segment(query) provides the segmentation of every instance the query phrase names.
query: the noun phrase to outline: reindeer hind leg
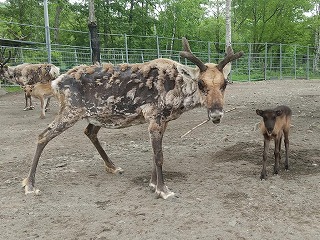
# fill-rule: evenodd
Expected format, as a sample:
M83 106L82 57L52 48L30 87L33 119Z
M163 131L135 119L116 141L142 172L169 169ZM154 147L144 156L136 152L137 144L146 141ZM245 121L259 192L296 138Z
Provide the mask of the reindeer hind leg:
M88 125L84 132L86 135L91 141L97 150L104 161L105 162L106 170L107 171L113 173L120 173L120 175L123 171L123 169L119 167L116 167L112 161L110 159L103 148L102 147L97 136L98 132L101 128L100 126L96 126L92 124L88 124Z
M289 132L287 129L285 132L284 130L284 135L285 151L285 170L289 170L288 156L289 148L289 139L288 134L289 136Z

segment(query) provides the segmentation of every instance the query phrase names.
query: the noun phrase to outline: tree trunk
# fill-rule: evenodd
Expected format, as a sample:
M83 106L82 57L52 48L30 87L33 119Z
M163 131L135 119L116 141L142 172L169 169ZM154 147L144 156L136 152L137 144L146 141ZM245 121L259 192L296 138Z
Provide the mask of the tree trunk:
M98 31L97 25L95 17L94 2L94 0L89 0L89 19L88 26L90 34L90 38L92 54L91 59L93 63L94 64L99 63L100 65L100 45Z
M58 3L56 7L56 10L54 24L54 43L58 43L59 34L60 22L60 16L63 9L64 4L63 3L62 1L58 1Z
M134 0L131 0L130 3L130 8L128 20L129 28L129 34L131 35L133 32L133 14L134 4Z
M230 46L231 46L231 0L226 0L226 36L225 49L227 53L227 47ZM225 69L228 69L226 68L230 69L230 71L228 70L227 71L231 73L231 66L231 62L229 62L225 67ZM231 84L232 82L232 80L228 78L230 77L228 75L227 77L228 80Z
M231 0L226 0L226 49L229 46L231 46Z

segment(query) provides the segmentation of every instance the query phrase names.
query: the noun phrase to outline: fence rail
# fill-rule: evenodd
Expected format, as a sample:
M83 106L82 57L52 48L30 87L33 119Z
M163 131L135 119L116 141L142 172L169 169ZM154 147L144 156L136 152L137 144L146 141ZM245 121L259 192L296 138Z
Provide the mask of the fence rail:
M292 78L295 79L301 78L305 79L316 78L320 78L319 67L315 65L314 57L315 53L315 48L307 46L267 43L233 43L234 51L244 51L244 57L233 62L232 72L231 77L233 81L249 81ZM48 58L48 53L45 41L44 30L37 26L37 41L22 41L3 38L4 34L0 32L0 48L6 48L12 52L12 57L10 65L16 65L27 62L32 63L46 62L50 59L52 63L60 67L62 72L81 64L91 64L91 51L88 32L83 32L67 30L60 30L60 35L62 31L66 31L69 37L76 43L78 38L87 39L88 46L80 46L72 44L51 44L51 58ZM180 59L179 52L182 48L181 39L156 36L137 36L122 34L115 34L109 35L99 34L100 40L101 62L110 62L115 64L122 63L130 63L145 62L157 58L169 58L185 64L191 64L184 59ZM189 42L195 55L205 62L217 62L224 58L224 53L218 49L224 49L224 43L197 41L190 39ZM50 29L52 35L56 29Z

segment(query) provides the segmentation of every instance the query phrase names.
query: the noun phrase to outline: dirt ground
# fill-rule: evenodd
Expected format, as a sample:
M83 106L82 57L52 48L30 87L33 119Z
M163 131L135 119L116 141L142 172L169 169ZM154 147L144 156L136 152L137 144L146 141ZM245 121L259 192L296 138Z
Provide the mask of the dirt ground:
M40 195L25 195L21 185L22 179L26 177L35 151L37 136L53 119L57 111L57 102L53 100L51 110L43 121L40 117L39 101L35 100L36 110L23 112L24 98L22 93L7 94L0 97L0 200L0 239L133 239L215 239L219 240L244 239L320 239L320 104L320 81L294 80L280 80L246 83L234 83L227 87L225 110L229 110L220 124L206 123L183 138L179 137L206 119L206 109L196 109L185 114L177 120L170 123L164 138L165 177L168 187L176 193L176 197L166 200L156 198L154 193L149 190L148 183L152 165L152 152L149 142L146 124L118 130L101 129L99 137L112 160L126 171L121 175L115 175L104 172L104 163L83 131L87 123L82 121L50 142L46 148L40 160L36 177L36 187L41 190ZM289 105L293 112L293 125L290 137L289 171L284 171L282 150L282 163L279 175L273 175L273 143L269 153L267 181L260 181L263 144L262 134L253 128L260 119L254 109L273 107L280 104Z

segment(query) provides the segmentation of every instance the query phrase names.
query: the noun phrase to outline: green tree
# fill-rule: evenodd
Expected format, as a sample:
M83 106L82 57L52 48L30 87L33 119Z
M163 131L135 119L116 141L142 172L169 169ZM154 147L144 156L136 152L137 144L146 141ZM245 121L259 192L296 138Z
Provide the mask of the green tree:
M305 25L306 17L303 13L309 11L312 7L309 0L303 0L299 1L287 0L280 1L276 0L262 1L264 0L234 0L233 4L234 27L238 41L242 41L254 43L253 47L254 47L253 51L258 52L262 51L264 47L264 44L258 44L267 42L272 43L297 43L306 37Z

